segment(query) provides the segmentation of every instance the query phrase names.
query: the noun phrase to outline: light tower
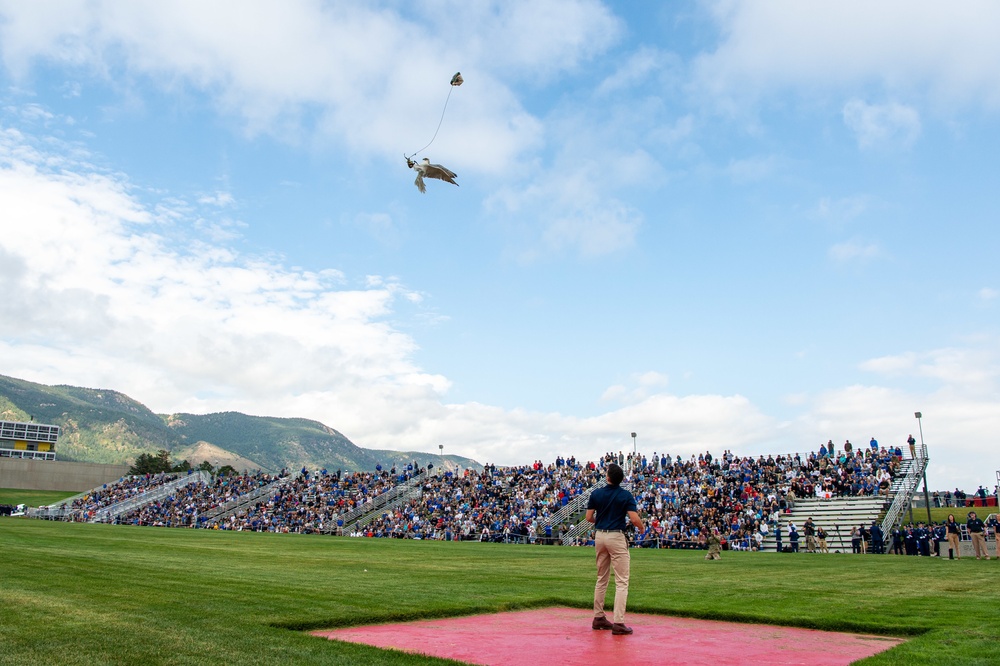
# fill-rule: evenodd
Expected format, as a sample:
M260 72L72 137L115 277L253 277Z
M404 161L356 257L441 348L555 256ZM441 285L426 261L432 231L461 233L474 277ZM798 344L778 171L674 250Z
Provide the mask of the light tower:
M932 524L930 503L928 489L926 474L927 454L926 447L924 443L922 431L922 413L918 411L913 414L918 421L918 428L920 436L920 457L923 462L923 478L925 501L928 519L928 525Z

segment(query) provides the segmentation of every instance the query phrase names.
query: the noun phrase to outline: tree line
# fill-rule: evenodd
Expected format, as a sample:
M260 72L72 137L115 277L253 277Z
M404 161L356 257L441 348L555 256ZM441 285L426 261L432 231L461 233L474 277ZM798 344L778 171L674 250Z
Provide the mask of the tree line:
M237 470L230 465L223 465L217 469L207 460L194 468L187 459L175 464L171 462L169 452L161 448L156 454L144 453L137 456L134 464L130 467L129 474L134 475L139 475L178 472L188 472L194 470L200 470L219 475L237 475Z

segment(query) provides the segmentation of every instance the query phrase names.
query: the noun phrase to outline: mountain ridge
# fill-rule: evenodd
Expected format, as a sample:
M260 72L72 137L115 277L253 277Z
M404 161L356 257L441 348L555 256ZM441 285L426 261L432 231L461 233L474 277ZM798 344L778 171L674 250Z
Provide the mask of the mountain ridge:
M482 467L477 461L459 456L421 452L366 449L358 446L336 429L317 421L299 417L254 416L236 412L157 414L135 399L114 389L93 389L60 384L50 386L0 374L0 419L23 421L32 420L60 426L61 432L56 448L57 459L81 462L132 464L138 455L166 449L175 463L185 459L195 467L205 459L216 468L228 464L238 469L258 468L267 471L306 468L351 471L372 471L380 463L383 468L415 462L422 467L429 463L449 469Z

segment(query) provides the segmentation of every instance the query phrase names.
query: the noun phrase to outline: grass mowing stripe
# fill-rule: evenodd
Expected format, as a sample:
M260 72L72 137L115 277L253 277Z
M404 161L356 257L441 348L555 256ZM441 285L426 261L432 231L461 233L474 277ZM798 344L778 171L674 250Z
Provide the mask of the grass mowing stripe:
M319 639L289 629L309 629L561 605L590 608L594 581L594 553L587 548L359 539L73 524L0 518L0 548L5 555L0 594L2 609L0 664L226 664L431 663L420 657ZM1000 562L838 554L724 553L722 561L706 562L700 552L634 550L629 610L691 617L912 636L909 642L865 661L872 664L1000 663L1000 650L995 639L1000 613L995 582Z
M56 503L78 494L77 492L37 490L14 489L0 488L0 504L7 504L11 505L24 504L31 507L45 506Z

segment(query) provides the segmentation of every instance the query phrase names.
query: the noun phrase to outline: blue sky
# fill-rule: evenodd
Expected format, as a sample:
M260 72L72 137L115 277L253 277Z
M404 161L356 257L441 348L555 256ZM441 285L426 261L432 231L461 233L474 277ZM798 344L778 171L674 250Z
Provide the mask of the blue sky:
M317 418L365 447L455 453L505 465L571 454L583 459L631 447L686 456L706 450L751 454L814 450L828 440L901 444L918 429L912 412L922 410L934 488L993 486L1000 463L993 444L1000 427L1000 277L996 154L1000 151L1000 6L973 1L945 10L933 2L686 2L655 4L581 2L175 2L0 2L0 286L0 372L34 381L119 389L161 413L222 411ZM447 112L426 157L457 172L459 187L433 180L421 195L403 158L431 140L447 99ZM455 70L466 84L449 89Z

